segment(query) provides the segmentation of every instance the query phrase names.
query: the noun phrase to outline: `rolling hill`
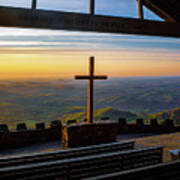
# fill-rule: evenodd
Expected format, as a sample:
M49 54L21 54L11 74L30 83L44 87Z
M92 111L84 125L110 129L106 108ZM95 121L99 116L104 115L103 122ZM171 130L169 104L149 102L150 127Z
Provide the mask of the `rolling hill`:
M16 123L23 122L28 122L31 126L37 122L48 122L55 119L62 119L65 121L68 119L85 119L85 109L87 102L87 82L82 82L71 80L53 79L55 80L43 79L45 80L40 79L36 80L0 80L0 123L6 123L14 126ZM137 78L113 78L106 81L99 81L95 83L95 98L94 105L96 110L95 114L95 118L98 119L102 117L109 117L112 119L117 119L117 117L122 117L135 118L137 114L143 117L148 117L153 114L157 115L159 112L159 116L167 117L166 111L171 112L175 108L180 107L180 77L145 77ZM164 111L162 116L162 112Z
M110 107L105 107L107 108L103 108L95 111L94 114L94 118L95 120L99 120L104 117L109 117L109 119L114 120L118 120L118 118L127 118L129 120L133 120L137 118L138 116L137 114L126 111L117 110L117 109ZM84 111L80 112L78 112L70 114L67 114L60 118L59 119L64 122L68 122L66 121L71 120L83 121L86 117L86 112ZM82 108L82 109L86 110L83 108Z

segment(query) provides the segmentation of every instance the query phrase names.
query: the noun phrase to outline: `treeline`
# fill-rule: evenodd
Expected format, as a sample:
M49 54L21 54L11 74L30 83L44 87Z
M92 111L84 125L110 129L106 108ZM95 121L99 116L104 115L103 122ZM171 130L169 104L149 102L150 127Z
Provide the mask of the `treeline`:
M166 110L158 113L152 114L148 116L148 119L156 119L160 121L166 119L174 120L173 121L175 126L176 125L180 125L180 108L178 107L170 111Z

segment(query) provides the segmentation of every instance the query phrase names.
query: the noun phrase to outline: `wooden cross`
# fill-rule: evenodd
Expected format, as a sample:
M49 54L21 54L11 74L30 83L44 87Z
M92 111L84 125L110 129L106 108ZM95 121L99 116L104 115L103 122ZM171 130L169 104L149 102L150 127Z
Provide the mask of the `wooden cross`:
M106 80L107 78L107 76L95 76L94 73L94 57L90 57L89 62L89 75L79 76L75 76L75 79L80 80L89 80L88 93L88 102L87 113L87 117L88 123L93 123L93 100L94 92L93 94L94 86L94 80Z

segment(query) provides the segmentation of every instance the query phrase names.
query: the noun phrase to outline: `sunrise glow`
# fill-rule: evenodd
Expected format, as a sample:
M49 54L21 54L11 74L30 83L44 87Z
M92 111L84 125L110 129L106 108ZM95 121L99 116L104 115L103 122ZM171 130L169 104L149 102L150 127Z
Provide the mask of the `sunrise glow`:
M88 59L91 56L95 56L96 62L96 73L106 74L111 77L142 76L180 76L180 51L180 39L168 38L119 34L111 34L86 32L79 32L55 30L46 30L11 28L4 28L0 27L0 78L68 78L72 78L76 74L87 73ZM108 0L100 0L96 2L96 14L138 18L137 5L136 1L120 1L112 0L110 4ZM54 0L53 2L48 0L38 1L37 8L42 9L59 10L86 13L89 11L89 0L80 0L75 2L74 0L65 1L61 0ZM11 6L30 8L30 1L24 0L17 2L10 0L2 0L0 5ZM145 19L163 20L145 8L144 7Z
M82 50L78 50L74 51L70 50L54 49L39 50L28 49L24 50L20 49L20 54L18 49L13 50L11 49L8 54L8 49L1 51L0 62L0 74L1 78L67 78L72 78L74 74L87 73L88 59L92 55L96 57L96 73L105 73L112 77L140 76L176 76L180 75L179 71L180 67L179 54L168 52L157 52L149 51L145 52L137 51L131 51L125 50L113 51L93 50L95 51Z

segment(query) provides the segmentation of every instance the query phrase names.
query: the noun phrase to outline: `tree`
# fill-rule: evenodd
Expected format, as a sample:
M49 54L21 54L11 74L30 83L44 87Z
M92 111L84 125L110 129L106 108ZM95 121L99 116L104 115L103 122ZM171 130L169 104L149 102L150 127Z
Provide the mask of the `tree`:
M180 108L175 108L172 112L170 118L171 119L173 120L175 125L180 125Z

